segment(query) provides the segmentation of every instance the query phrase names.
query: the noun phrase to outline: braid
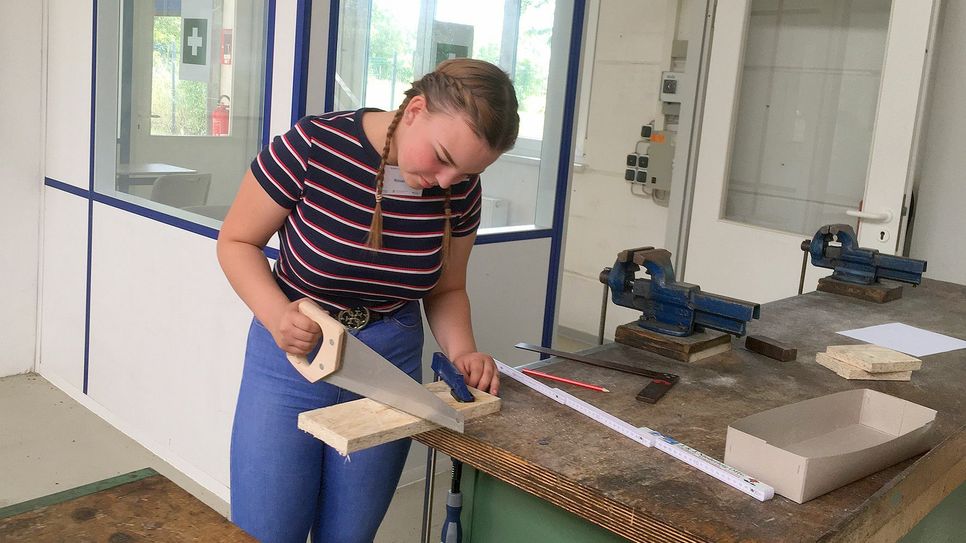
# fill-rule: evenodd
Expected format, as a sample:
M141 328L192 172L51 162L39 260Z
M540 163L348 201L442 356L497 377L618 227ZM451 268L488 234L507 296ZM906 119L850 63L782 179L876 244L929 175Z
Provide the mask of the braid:
M450 251L450 243L452 236L452 229L451 220L452 216L451 205L451 188L447 188L445 191L445 200L444 205L445 219L442 244L442 257L444 270L446 268Z
M475 95L470 88L463 84L458 78L443 72L434 72L440 78L443 86L451 88L452 92L445 93L454 98L458 106L472 119L476 116L478 109L478 102ZM475 132L479 130L476 126L472 126Z
M367 246L377 251L382 248L382 214L381 205L385 171L386 166L391 147L392 138L405 109L408 106L411 96L407 95L388 127L386 139L375 181L375 202L370 230L367 240Z

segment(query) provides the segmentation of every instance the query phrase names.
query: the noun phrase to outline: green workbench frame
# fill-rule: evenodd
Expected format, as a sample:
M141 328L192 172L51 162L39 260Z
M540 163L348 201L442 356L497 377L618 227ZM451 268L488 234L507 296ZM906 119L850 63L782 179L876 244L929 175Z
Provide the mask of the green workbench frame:
M532 543L619 543L627 540L513 486L502 482L484 473L464 465L464 475L462 480L463 508L461 519L463 530L463 543L502 543L518 541ZM958 543L966 539L966 483L956 489L902 539L900 543Z

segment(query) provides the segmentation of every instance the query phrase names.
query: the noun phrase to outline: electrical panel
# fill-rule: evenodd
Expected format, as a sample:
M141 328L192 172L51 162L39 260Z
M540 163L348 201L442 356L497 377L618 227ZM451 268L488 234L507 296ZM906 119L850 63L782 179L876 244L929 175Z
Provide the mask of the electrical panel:
M653 133L648 149L648 177L645 186L651 189L666 191L670 190L675 148L675 132L663 131Z
M653 124L643 125L641 132L642 139L637 142L634 152L626 155L624 179L647 189L666 191L670 190L671 179L675 146L674 141L676 132L654 130Z
M624 180L644 185L648 179L649 154L640 151L640 146L647 143L650 140L653 128L652 124L642 125L641 134L641 140L638 141L634 152L627 155L626 158Z

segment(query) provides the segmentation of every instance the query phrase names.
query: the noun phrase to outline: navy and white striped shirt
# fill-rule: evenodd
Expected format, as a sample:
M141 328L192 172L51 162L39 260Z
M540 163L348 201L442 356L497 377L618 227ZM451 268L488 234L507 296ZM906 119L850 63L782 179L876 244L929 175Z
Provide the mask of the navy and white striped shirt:
M424 190L421 196L382 194L383 248L375 251L366 246L375 200L375 178L381 155L367 139L362 128L362 116L366 109L304 117L287 133L277 137L253 160L251 168L260 185L275 202L292 211L280 229L280 255L274 271L278 283L290 300L311 297L330 311L365 306L375 311L390 312L410 301L424 297L437 283L442 271L442 238L445 219L444 190L437 187ZM479 226L482 194L479 176L451 186L452 235L458 237L472 234Z

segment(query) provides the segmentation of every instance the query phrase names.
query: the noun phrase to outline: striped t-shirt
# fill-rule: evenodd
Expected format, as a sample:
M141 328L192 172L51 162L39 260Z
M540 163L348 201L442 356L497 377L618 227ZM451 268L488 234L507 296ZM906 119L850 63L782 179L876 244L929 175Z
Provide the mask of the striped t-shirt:
M375 177L381 157L362 131L362 116L366 109L304 117L287 133L277 137L258 154L251 166L255 178L274 201L292 211L280 229L280 255L273 271L280 287L291 300L310 297L331 311L365 306L375 311L390 312L410 301L424 297L438 282L442 269L442 239L445 220L444 190L438 187L423 190L421 196L383 194L382 205L383 227L382 249L375 251L366 246L375 200ZM479 175L451 186L452 236L467 236L479 226L482 196Z

